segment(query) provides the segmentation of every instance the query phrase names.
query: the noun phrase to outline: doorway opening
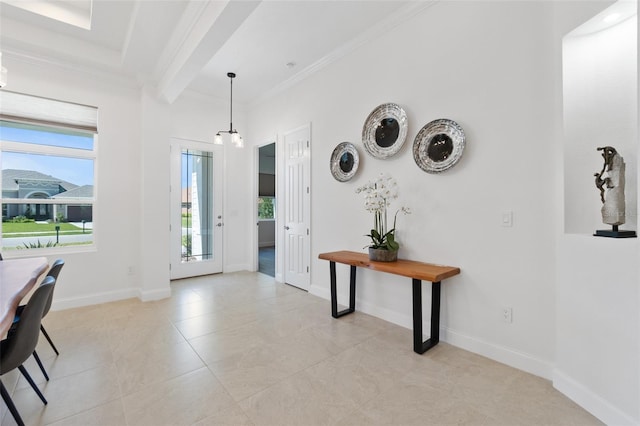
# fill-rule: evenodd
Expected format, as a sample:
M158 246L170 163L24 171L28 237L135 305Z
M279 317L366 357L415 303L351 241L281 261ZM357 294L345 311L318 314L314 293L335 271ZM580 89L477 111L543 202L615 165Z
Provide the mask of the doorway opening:
M258 196L257 200L258 220L258 271L270 276L275 277L276 252L276 210L277 206L276 193L276 142L259 147L258 164Z

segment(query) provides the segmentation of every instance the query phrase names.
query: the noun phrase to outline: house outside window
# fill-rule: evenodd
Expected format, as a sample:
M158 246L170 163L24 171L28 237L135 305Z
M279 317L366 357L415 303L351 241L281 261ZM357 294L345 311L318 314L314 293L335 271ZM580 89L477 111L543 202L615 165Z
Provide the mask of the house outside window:
M96 201L95 178L95 165L97 157L97 108L3 91L0 95L0 164L2 172L0 176L2 215L2 232L0 236L0 250L9 256L23 250L84 251L95 248L96 221L94 207Z

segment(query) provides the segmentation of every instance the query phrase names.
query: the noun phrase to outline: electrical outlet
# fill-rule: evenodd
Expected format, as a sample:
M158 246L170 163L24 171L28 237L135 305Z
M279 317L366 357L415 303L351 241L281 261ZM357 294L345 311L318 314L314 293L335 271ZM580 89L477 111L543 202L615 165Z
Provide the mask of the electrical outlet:
M135 275L135 267L133 266L129 266L127 270L128 275L133 276L131 275Z
M508 323L512 323L513 321L513 309L510 307L505 307L503 308L502 309L502 314L503 322Z

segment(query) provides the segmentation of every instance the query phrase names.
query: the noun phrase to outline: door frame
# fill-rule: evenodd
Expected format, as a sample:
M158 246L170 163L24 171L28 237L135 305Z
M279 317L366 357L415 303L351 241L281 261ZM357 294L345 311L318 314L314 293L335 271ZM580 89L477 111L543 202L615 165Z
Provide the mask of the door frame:
M216 222L224 223L225 213L224 207L225 201L224 176L225 162L224 147L218 147L209 143L201 141L179 137L171 137L170 140L170 216L170 266L176 261L176 259L173 245L175 242L173 226L177 224L174 221L174 202L180 199L180 195L182 191L181 184L175 189L174 174L176 170L181 170L181 152L182 148L186 147L190 149L213 152L214 156L214 173L213 177L214 181L213 185L218 187L220 192L218 195L218 203L214 203L214 209L212 213L212 229L216 229ZM225 227L221 225L218 236L220 236L219 249L220 253L219 260L219 267L214 267L215 270L208 270L203 267L196 267L192 276L205 275L224 272L225 232ZM171 280L184 278L188 277L172 277L173 272L170 272ZM220 219L215 217L216 213L223 217ZM193 265L202 265L201 261ZM216 252L214 240L214 257ZM174 152L174 148L180 151L180 152ZM220 204L218 208L216 204Z

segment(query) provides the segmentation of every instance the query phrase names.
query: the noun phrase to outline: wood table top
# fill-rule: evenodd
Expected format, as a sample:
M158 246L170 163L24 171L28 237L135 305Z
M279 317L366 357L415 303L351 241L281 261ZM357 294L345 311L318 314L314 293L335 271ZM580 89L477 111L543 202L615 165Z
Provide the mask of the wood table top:
M11 326L18 306L22 300L30 291L35 285L39 277L48 270L48 263L46 257L35 257L37 258L14 259L7 259L0 261L0 338L4 338L7 332Z
M336 262L369 269L432 282L438 282L450 277L460 274L460 268L456 267L432 264L410 260L402 259L392 262L384 262L370 261L366 253L362 253L350 251L337 251L319 254L320 259Z

